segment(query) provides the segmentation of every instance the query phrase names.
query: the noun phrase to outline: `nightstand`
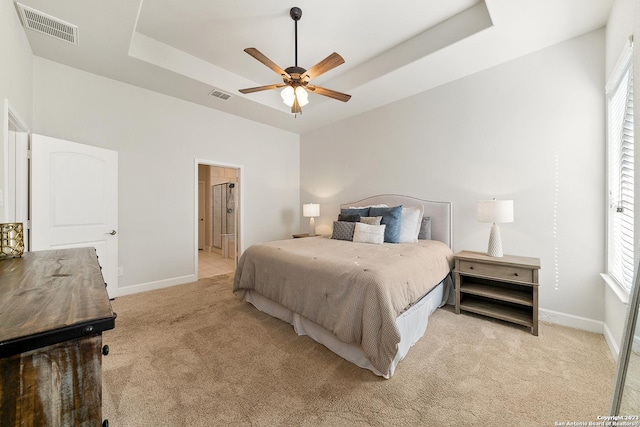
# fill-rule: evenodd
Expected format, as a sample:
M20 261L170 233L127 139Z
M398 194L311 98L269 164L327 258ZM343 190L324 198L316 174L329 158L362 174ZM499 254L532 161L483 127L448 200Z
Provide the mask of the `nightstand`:
M462 251L454 255L455 265L454 277L455 281L455 311L457 315L462 311L471 312L513 323L530 327L533 335L538 335L538 274L540 267L540 260L535 258L506 255L502 257L491 257L482 252Z

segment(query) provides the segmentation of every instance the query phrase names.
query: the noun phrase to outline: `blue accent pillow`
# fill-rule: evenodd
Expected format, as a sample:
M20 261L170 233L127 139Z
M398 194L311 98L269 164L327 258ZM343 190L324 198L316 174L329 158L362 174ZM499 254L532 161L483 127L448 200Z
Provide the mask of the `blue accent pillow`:
M365 207L363 208L342 208L340 212L340 214L347 215L359 215L362 217L368 217L369 215L370 209L369 207Z
M394 207L370 207L370 216L382 216L381 224L385 224L384 242L399 243L400 238L402 211L402 205Z

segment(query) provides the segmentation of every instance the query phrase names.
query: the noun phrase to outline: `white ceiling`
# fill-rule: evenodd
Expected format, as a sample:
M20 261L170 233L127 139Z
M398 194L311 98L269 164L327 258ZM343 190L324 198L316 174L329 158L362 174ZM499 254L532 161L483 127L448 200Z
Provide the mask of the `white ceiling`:
M606 24L613 0L409 0L399 3L380 0L321 1L295 0L288 6L277 0L108 0L21 0L22 4L78 26L79 45L75 46L31 30L25 29L34 54L57 62L297 133L302 133L390 103L602 27ZM254 46L282 68L294 65L294 22L288 14L293 5L302 8L302 17L298 24L298 65L307 69L335 51L345 59L344 64L315 79L312 83L353 95L348 104L312 93L302 115L294 117L282 102L278 90L242 95L238 89L282 82L279 76L242 50ZM234 96L226 101L208 95L214 87Z

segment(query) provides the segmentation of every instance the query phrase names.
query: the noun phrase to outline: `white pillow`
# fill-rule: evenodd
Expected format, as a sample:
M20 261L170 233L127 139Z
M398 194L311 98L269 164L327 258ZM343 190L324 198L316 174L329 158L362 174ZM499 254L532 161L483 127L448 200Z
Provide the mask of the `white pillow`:
M353 242L381 244L384 242L384 232L387 225L371 225L358 222L354 224L355 226L353 238Z
M401 243L414 243L418 241L418 237L424 212L424 206L422 205L411 207L403 207L402 210L401 225L399 241Z

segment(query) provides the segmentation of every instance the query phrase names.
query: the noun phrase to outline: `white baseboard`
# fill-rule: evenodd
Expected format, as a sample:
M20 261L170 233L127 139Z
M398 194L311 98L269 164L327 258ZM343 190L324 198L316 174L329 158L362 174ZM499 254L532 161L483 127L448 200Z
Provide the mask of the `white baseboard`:
M613 357L617 362L619 355L620 349L606 323L604 323L603 328L603 334L606 342Z
M539 311L539 321L543 321L592 332L603 334L604 332L604 322L573 315L540 308Z
M178 277L140 284L124 287L118 289L118 296L122 296L134 294L142 292L160 289L173 286L198 281L195 274L186 275Z

